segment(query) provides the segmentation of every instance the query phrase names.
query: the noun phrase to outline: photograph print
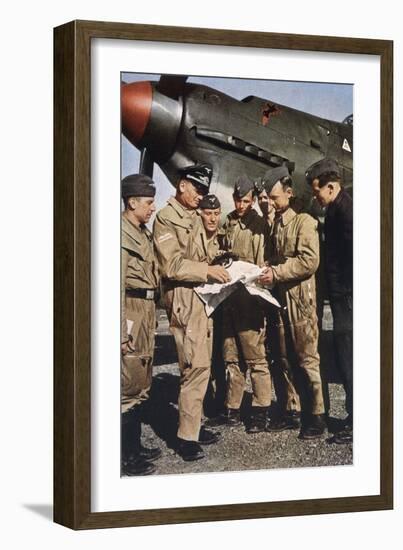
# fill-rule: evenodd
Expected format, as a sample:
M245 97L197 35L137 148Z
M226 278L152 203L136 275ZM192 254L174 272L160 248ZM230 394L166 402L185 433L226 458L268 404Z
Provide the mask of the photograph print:
M345 84L172 75L121 73L121 476L138 476L352 465L353 457L353 85Z

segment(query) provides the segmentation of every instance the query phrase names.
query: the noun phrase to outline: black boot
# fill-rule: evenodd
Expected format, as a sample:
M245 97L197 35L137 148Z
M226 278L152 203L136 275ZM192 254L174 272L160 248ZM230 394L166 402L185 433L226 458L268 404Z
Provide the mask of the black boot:
M122 415L121 432L122 440L121 442L122 448L121 467L122 475L132 476L133 475L148 475L154 473L156 469L154 465L141 456L141 446L140 442L141 434L141 425L136 406Z
M267 421L267 415L268 407L252 407L252 411L251 414L246 431L247 433L251 434L263 432L265 430Z
M136 415L136 420L139 424L140 428L140 449L139 453L140 457L150 462L154 462L156 460L161 457L162 453L160 449L156 447L151 448L145 447L141 444L141 427L142 423L150 423L150 419L151 413L148 400L138 405L134 408Z
M229 426L231 427L240 426L242 423L240 419L240 409L235 409L227 408L224 413L219 416L215 418L212 418L206 421L205 425L209 427L222 426Z
M199 438L198 443L201 445L209 445L217 443L221 438L221 434L222 433L209 430L202 426L199 433Z
M162 454L161 450L157 447L148 448L141 445L140 448L140 454L139 452L140 457L148 461L149 462L153 462L159 458L160 458Z
M184 461L193 461L201 459L205 457L203 450L198 442L194 441L190 441L178 438L178 442L177 451Z
M317 439L323 436L324 432L325 432L326 426L325 418L323 414L317 415L312 414L306 426L303 426L299 435L299 439L306 440L310 440Z
M335 433L331 441L338 444L344 444L353 442L353 416L350 414L344 421L343 427L339 432Z
M300 429L301 425L301 417L300 412L296 411L287 411L280 416L275 418L271 418L268 422L264 431L278 433L287 430L291 430Z

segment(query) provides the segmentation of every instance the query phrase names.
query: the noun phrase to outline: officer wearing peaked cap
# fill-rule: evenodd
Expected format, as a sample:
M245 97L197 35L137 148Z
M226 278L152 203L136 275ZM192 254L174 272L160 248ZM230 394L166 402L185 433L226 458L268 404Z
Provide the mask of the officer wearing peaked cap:
M289 206L293 196L292 181L285 165L269 171L265 176L265 183L269 198L276 212L269 243L269 266L260 281L275 286L274 291L282 307L277 311L276 329L277 339L273 339L274 362L282 372L287 390L283 400L280 418L272 419L267 426L267 431L280 431L299 427L299 415L301 408L306 418L299 436L304 439L313 439L319 437L324 433L325 425L323 416L324 406L318 349L318 328L316 312L316 296L315 273L319 265L319 240L316 221L309 214L298 214ZM298 394L294 391L296 386Z
M154 335L156 322L155 313L155 301L159 278L157 264L154 254L151 234L145 225L155 210L154 202L155 188L152 180L147 175L135 174L124 178L121 185L124 208L121 226L121 318L122 322L121 333L121 345L122 357L121 380L122 436L122 472L127 475L145 475L155 472L155 467L151 463L161 455L160 449L149 449L142 446L140 441L141 431L141 407L148 400L152 377L152 365L154 349Z
M351 196L342 186L341 171L337 162L330 158L325 158L310 166L306 172L307 183L311 185L314 196L322 207L327 207L324 228L324 263L329 299L333 317L333 329L336 364L341 376L346 395L346 411L348 415L345 421L344 431L334 435L334 442L339 443L348 443L352 441L353 433L353 202Z
M219 436L201 427L203 401L209 380L211 356L208 351L211 347L212 335L208 330L208 320L199 298L193 293L193 288L208 281L223 283L229 281L229 276L223 266L209 266L208 251L203 240L203 227L198 210L201 201L208 191L212 175L212 168L206 164L198 164L180 170L175 196L169 199L167 205L158 212L154 225L154 241L162 280L163 294L171 331L174 336L178 353L179 367L181 372L179 398L178 452L184 460L198 460L205 456L200 444L215 443Z
M265 315L256 298L251 295L242 287L230 296L223 304L223 352L227 375L226 413L217 421L229 425L240 424L240 408L245 388L246 369L250 370L253 391L252 412L247 428L248 433L256 433L264 430L267 410L271 401L271 380L265 350ZM225 248L237 256L239 260L263 266L267 225L253 208L255 200L255 184L247 175L242 175L235 181L233 197L235 208L227 217L223 228L225 232L224 243Z
M181 178L193 184L197 187L204 187L205 191L204 192L208 191L212 175L212 167L208 164L197 164L188 166L179 170L179 174Z

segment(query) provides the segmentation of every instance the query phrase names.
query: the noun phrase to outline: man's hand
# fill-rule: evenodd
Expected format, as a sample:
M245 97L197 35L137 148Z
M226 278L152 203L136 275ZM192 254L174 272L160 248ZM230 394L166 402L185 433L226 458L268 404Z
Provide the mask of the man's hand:
M223 267L219 265L215 265L213 266L208 266L207 275L209 280L210 280L221 283L226 283L230 281L231 279L229 274L227 270Z
M262 273L257 282L262 285L272 285L274 280L274 276L272 268L268 266Z
M131 353L135 351L135 348L134 343L132 338L132 336L130 340L121 344L121 351L122 355L126 355L127 353Z
M121 351L122 355L126 355L128 352L128 342L126 342L121 344Z

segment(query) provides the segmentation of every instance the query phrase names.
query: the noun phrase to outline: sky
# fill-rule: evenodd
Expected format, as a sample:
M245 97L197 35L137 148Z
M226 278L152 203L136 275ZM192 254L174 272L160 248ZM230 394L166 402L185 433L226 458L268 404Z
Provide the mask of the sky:
M210 77L190 76L186 82L205 85L218 90L239 100L251 95L282 104L323 118L341 122L344 118L353 113L353 86L349 84L262 80L239 79ZM139 151L122 135L122 178L131 173L138 172L140 156ZM173 193L173 187L156 164L153 178L157 187L156 204L157 210L161 208ZM147 80L155 81L159 80L160 75L133 73L122 73L122 80L128 83L133 82Z

